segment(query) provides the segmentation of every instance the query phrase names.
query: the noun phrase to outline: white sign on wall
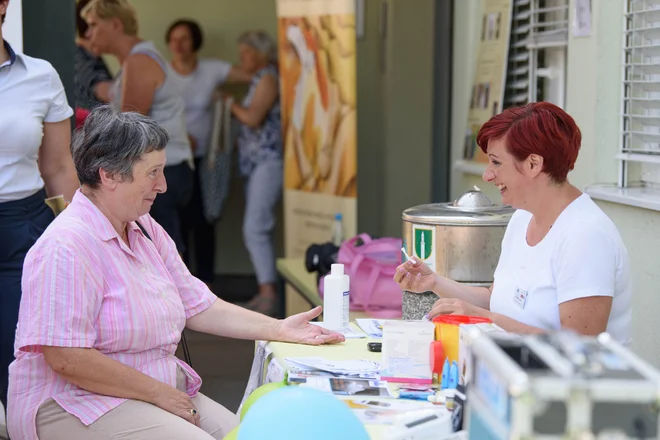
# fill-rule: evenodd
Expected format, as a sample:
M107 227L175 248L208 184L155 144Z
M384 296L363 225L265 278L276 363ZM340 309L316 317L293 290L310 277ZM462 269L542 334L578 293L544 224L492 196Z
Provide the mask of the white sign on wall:
M2 34L4 39L9 42L9 43L16 52L23 52L23 37L22 14L21 0L10 0L9 3L5 22L2 28Z

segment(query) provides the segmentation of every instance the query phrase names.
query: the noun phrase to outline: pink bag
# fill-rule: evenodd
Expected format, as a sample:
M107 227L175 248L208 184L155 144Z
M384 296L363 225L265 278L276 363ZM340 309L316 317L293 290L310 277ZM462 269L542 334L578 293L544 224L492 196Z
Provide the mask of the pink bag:
M400 287L393 279L396 269L401 263L401 254L402 240L395 238L382 238L373 240L368 234L361 234L344 242L340 247L338 254L338 263L344 264L345 273L350 276L350 310L355 311L365 311L371 316L383 318L397 318L402 316L402 291ZM324 277L321 277L319 285L320 295L323 299L323 283ZM356 242L361 239L363 244L356 247Z

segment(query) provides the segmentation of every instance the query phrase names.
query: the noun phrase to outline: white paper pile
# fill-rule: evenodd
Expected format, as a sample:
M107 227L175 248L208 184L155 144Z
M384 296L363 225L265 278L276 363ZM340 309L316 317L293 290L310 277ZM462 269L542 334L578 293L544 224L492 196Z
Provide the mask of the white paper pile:
M323 371L337 375L351 376L370 375L376 375L380 372L381 366L379 362L374 361L357 359L353 360L331 360L320 357L287 357L285 359L291 367L300 370L318 370Z

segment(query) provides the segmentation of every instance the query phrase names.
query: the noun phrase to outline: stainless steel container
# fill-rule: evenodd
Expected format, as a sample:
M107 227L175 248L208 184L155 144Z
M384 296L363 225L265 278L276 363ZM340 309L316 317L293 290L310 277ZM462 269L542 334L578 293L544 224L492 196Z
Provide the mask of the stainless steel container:
M493 280L493 275L499 258L503 236L514 209L510 207L492 203L477 187L467 192L453 202L420 205L405 210L402 215L403 223L403 245L410 256L422 260L437 273L442 276L465 284L489 286ZM404 291L403 312L403 319L420 319L428 310L437 297L429 294L411 294Z

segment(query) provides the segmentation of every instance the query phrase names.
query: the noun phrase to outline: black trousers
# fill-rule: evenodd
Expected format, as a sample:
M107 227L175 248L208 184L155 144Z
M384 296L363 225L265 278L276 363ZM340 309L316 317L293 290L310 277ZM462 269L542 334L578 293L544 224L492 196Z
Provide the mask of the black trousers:
M215 248L215 225L207 222L204 216L199 173L201 159L195 158L195 164L194 179L191 199L187 206L181 212L181 221L182 229L181 234L183 238L185 250L183 256L186 265L190 268L194 265L194 275L203 281L209 283L213 282L214 278Z
M44 189L27 198L15 201L0 203L0 398L5 408L7 403L8 367L14 359L14 342L21 295L21 282L24 260L27 253L54 218L54 214L44 201L47 196Z
M165 167L164 172L167 184L167 188L166 192L162 194L158 194L151 208L150 213L154 220L159 223L173 240L177 246L177 250L181 253L185 253L185 245L183 237L181 233L181 210L185 208L190 200L193 188L193 172L187 161L179 164Z

